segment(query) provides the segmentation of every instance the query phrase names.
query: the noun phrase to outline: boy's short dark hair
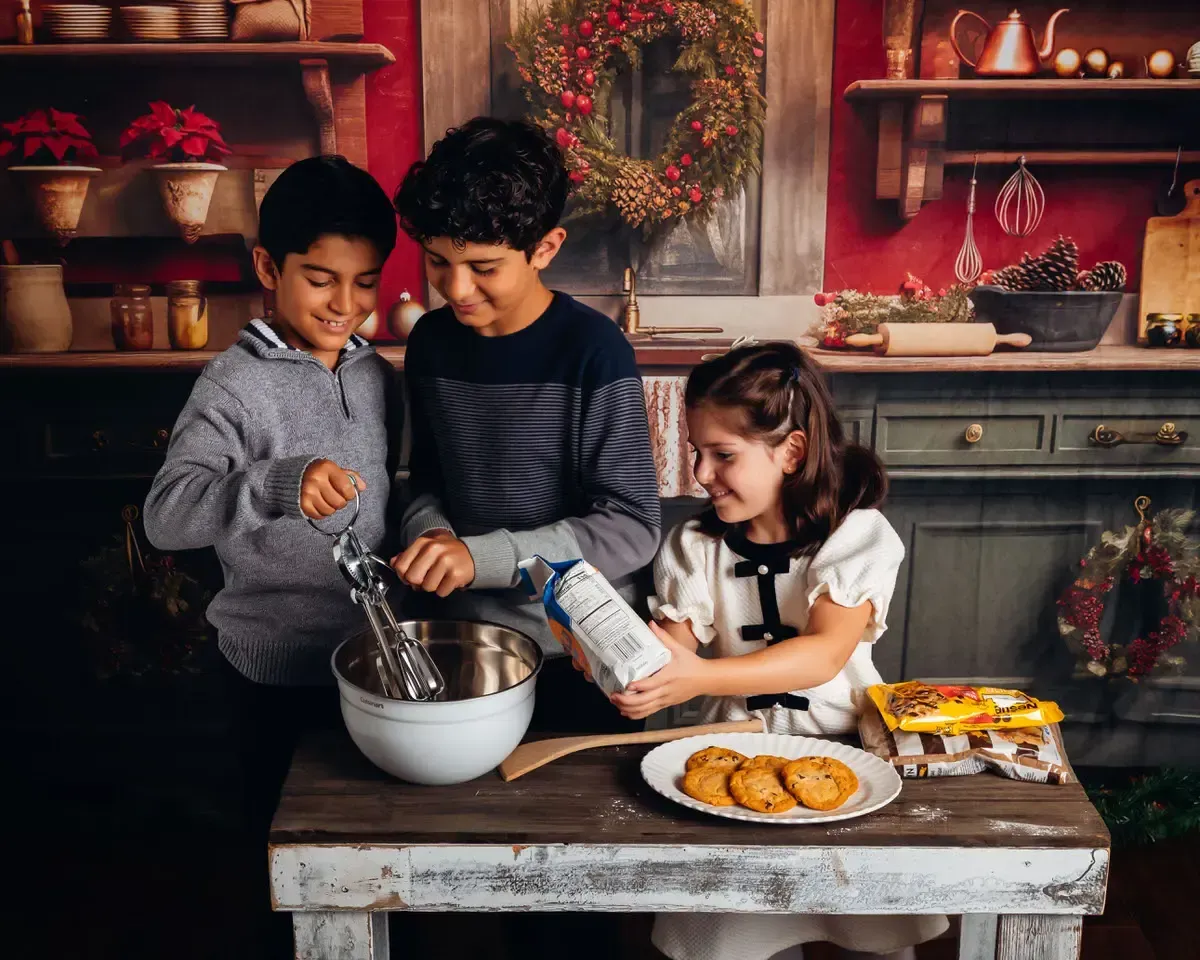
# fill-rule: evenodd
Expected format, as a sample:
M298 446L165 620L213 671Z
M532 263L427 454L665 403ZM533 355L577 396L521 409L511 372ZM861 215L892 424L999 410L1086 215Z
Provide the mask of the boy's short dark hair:
M479 116L450 131L434 145L427 159L412 164L396 194L395 206L406 234L421 243L443 235L459 243L504 244L531 257L541 239L559 223L568 195L568 179L561 152L554 141L539 127L524 121L508 121Z
M397 232L395 213L385 191L371 175L340 156L315 156L295 162L284 170L269 188L262 200L259 213L259 242L280 270L288 253L306 253L320 237L330 235L369 240L384 261L395 247Z

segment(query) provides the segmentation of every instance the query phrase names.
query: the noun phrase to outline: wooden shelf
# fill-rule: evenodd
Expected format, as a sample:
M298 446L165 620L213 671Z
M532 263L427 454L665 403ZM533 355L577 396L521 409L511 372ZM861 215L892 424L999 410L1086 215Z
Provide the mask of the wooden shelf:
M1173 100L1180 97L1200 98L1200 79L1062 80L1064 79L1026 79L962 80L950 79L906 80L860 80L849 85L842 94L847 101L876 104L879 112L876 181L876 198L897 200L901 217L914 218L924 202L941 198L944 166L954 165L985 164L1011 163L1024 154L1030 163L1095 165L1174 164L1177 151L1160 149L1116 149L1109 151L1091 146L1079 149L949 151L945 150L948 115L955 101L980 99L1021 102L1052 100L1063 102L1091 100ZM1186 150L1181 162L1200 161L1200 152Z
M881 101L918 98L924 96L945 96L953 98L1022 99L1054 98L1059 99L1122 98L1134 96L1200 95L1200 79L1049 79L1029 79L957 80L953 79L863 80L852 82L843 93L846 100Z
M125 43L0 45L0 69L27 71L40 66L60 70L69 65L71 70L94 68L110 70L117 66L167 66L180 65L276 69L289 66L298 68L303 90L318 127L319 153L341 154L362 167L367 165L366 140L365 88L361 80L362 74L393 64L396 57L383 45L368 42L309 42L243 43ZM258 166L276 166L277 156ZM236 159L231 166L246 166L245 159Z
M290 42L260 43L223 42L219 43L129 43L0 45L0 67L6 64L26 65L43 61L62 66L58 61L72 59L71 68L89 65L111 67L111 61L116 60L138 64L197 63L220 65L258 66L265 64L295 63L312 58L323 59L336 66L368 71L382 68L395 62L395 57L385 46L372 43L324 42Z
M1092 351L1076 353L1048 353L1003 350L984 357L879 357L870 352L805 348L826 373L1028 372L1026 373L1132 371L1153 372L1200 371L1200 350L1179 348L1153 349L1130 346L1101 346ZM0 354L0 370L96 370L166 372L199 371L218 351L153 350L141 352L76 352L37 354ZM638 364L645 369L661 368L682 374L699 362L704 354L727 350L731 342L662 341L634 344ZM404 346L378 346L379 353L396 367L403 368Z

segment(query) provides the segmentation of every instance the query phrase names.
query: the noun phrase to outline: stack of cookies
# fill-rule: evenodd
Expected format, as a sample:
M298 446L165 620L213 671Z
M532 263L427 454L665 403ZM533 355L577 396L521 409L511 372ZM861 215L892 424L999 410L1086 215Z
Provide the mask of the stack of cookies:
M734 750L717 746L709 746L691 755L687 761L683 784L683 791L694 799L715 806L742 806L761 813L783 813L801 804L814 810L825 811L837 809L858 789L858 778L845 763L830 757L812 756L795 759L766 755L749 758Z

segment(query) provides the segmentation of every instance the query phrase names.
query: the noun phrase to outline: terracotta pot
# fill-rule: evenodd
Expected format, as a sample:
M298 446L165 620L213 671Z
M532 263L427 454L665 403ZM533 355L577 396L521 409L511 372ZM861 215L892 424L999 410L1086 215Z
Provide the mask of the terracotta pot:
M63 284L63 270L61 264L47 265L0 265L0 328L4 350L15 353L36 352L60 352L70 349L72 337L72 319Z
M84 166L64 165L48 166L16 166L8 168L21 184L33 204L40 222L47 231L55 235L60 244L64 244L75 235L91 179L102 172L99 168Z
M219 174L227 169L224 165L200 162L159 164L152 167L157 179L160 193L168 216L179 225L183 237L189 243L194 242L200 234L206 221L212 196Z

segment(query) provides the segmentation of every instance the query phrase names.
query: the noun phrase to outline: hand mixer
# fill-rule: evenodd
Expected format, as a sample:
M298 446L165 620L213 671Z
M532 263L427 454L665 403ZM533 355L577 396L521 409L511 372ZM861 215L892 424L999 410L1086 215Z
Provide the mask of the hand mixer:
M360 511L357 487L352 476L351 481L355 488L353 516L343 530L336 533L324 530L309 517L309 523L316 529L334 538L333 556L342 574L351 586L351 598L365 610L380 651L376 664L384 694L389 698L416 701L435 700L445 689L444 679L428 651L420 642L408 636L398 622L385 596L387 585L380 574L380 569L390 572L390 567L383 559L366 549L353 527Z

